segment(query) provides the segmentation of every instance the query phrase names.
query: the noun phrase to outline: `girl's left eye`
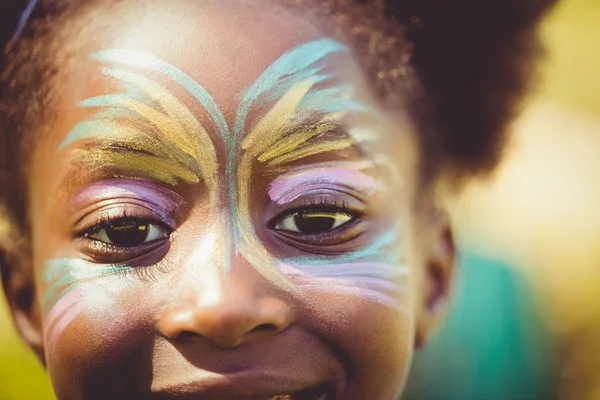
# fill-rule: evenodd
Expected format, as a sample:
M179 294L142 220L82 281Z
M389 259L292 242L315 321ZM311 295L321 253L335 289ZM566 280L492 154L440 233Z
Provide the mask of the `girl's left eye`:
M119 220L104 224L94 232L86 236L94 240L119 247L134 247L168 238L170 233L167 229L157 224L142 220Z
M328 232L340 227L354 219L354 216L340 212L333 212L306 211L302 212L297 212L286 216L273 226L277 230L299 234L310 235L320 234Z

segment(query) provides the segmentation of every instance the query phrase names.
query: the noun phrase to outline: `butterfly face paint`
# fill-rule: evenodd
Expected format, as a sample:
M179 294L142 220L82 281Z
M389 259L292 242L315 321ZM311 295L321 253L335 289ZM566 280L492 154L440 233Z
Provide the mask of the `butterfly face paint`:
M121 173L138 174L170 184L203 182L206 186L214 209L219 202L230 202L230 233L224 235L224 242L232 236L234 250L247 258L262 275L288 290L296 290L282 271L290 272L289 265L279 263L267 252L255 233L250 216L250 192L253 165L257 162L264 164L266 171L313 156L357 146L362 138L338 132L344 118L350 114L369 113L368 107L352 99L353 86L328 84L334 78L325 72L324 60L331 54L348 51L346 47L332 39L321 39L298 47L286 53L268 68L242 96L233 129L229 129L224 117L213 99L203 87L177 68L146 54L127 50L107 50L93 54L93 59L112 66L103 68L104 74L118 81L124 88L123 92L104 95L84 100L80 107L97 109L96 114L76 126L67 136L58 149L62 151L71 144L86 139L101 139L103 144L83 153L80 158L86 163L112 167ZM293 186L296 191L335 191L346 186L354 187L366 195L383 188L383 183L353 167L350 162L328 165L303 166L303 171L283 175L273 182L269 193L274 201L281 204L294 197ZM171 93L142 73L161 73L171 78L193 96L210 114L226 150L224 179L218 176L218 164L215 146L207 132L190 110ZM312 283L311 287L322 286L325 291L329 285L352 287L348 293L361 293L359 280ZM248 115L253 106L267 109L246 133ZM356 258L356 263L367 262L363 269L370 282L373 278L368 258ZM345 263L350 275L357 273L357 266ZM399 240L392 230L388 235L394 246ZM395 251L396 259L389 268L396 271L402 268L393 264L399 260ZM326 268L320 268L316 276L325 274ZM308 266L303 273L312 276ZM133 72L125 68L134 68L142 72ZM332 273L339 278L341 270ZM315 121L307 127L306 120ZM372 258L381 257L376 251ZM228 250L229 242L222 246Z
M407 201L398 198L400 182L393 174L397 161L379 148L383 135L395 129L361 84L339 65L352 58L348 46L329 38L304 41L270 54L260 71L230 92L218 92L221 85L171 57L141 50L139 46L107 47L90 55L102 84L75 101L83 118L68 126L52 150L55 157L65 159L82 177L73 179L65 225L70 226L68 245L50 247L41 278L46 352L56 380L61 379L60 360L90 360L89 365L106 366L102 358L113 348L112 366L135 353L128 365L151 365L150 392L176 393L181 379L198 380L192 367L224 376L234 369L251 369L250 360L260 360L261 370L273 382L286 381L277 371L296 380L315 371L322 371L314 378L306 378L297 390L317 386L341 370L323 342L334 341L348 353L360 350L355 317L364 309L379 310L365 317L383 336L386 331L378 322L393 320L402 328L409 314L408 273L401 244L406 229L402 217ZM241 342L229 339L248 315L263 321L246 345L235 362L213 353L218 346L235 347ZM273 357L297 346L311 350L287 359L271 360L256 338L271 329L282 334L269 343ZM68 341L78 334L89 339L81 357L70 357ZM191 341L180 339L177 332L195 333ZM357 361L359 376L371 363ZM213 342L213 347L203 349L200 339ZM302 332L320 332L323 337L308 337ZM224 99L236 99L233 104L224 104ZM210 58L197 56L198 64Z

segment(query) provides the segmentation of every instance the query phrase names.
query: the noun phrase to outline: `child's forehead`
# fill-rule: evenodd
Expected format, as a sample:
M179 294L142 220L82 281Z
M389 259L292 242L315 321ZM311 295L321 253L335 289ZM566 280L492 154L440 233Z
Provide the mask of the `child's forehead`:
M201 86L214 100L209 102L224 117L225 125L234 130L236 116L240 111L240 103L248 88L255 87L258 79L277 63L294 72L296 65L282 65L282 57L312 43L337 43L335 49L307 64L306 71L313 70L322 81L315 86L342 99L347 89L357 103L365 105L369 111L354 120L349 128L355 128L361 136L372 136L373 121L377 122L377 138L386 141L377 141L370 155L394 148L393 164L413 164L413 138L404 122L399 126L380 108L355 57L351 47L345 44L344 38L329 38L323 29L309 20L310 11L291 13L289 9L270 1L158 1L142 2L129 1L108 10L93 11L82 18L91 24L80 32L73 62L61 75L60 93L56 112L60 117L51 130L50 157L54 158L61 145L74 127L93 116L97 109L82 105L86 99L123 92L133 96L137 90L146 91L143 87L130 88L123 84L132 73L140 75L136 81L151 81L165 89L169 95L187 107L209 133L214 144L219 142L211 112L201 97L194 99L189 88ZM279 98L273 98L264 107L250 108L248 122L254 121L277 102ZM176 77L156 72L156 63L168 65L168 69L193 82L189 86ZM134 60L117 60L122 56L126 58L137 55L141 58ZM143 60L152 60L153 65L145 69ZM389 146L391 138L396 145L401 138L402 146ZM338 106L329 102L321 106L333 108ZM385 129L379 122L385 114ZM402 114L398 109L392 117ZM98 54L109 55L104 60ZM284 78L285 71L279 71Z
M346 46L344 37L328 35L331 29L319 26L324 22L313 22L309 6L289 8L283 4L288 2L231 0L225 1L157 1L143 2L129 1L114 7L90 11L78 22L89 26L71 31L78 37L68 44L71 61L52 85L60 86L59 113L65 115L84 98L114 90L114 81L101 70L104 66L92 57L95 53L110 49L123 49L132 50L169 64L183 72L207 90L227 117L235 113L240 99L247 88L253 85L259 76L285 53L304 44L330 37ZM367 79L350 45L345 51L334 51L318 60L316 67L324 69L331 78L340 84L345 82L353 87L356 94L364 100L374 101ZM172 76L154 74L152 78L176 94L179 89Z
M108 48L124 48L144 52L178 67L208 88L215 86L214 90L238 92L234 86L246 87L283 53L299 45L328 36L320 25L325 24L311 22L309 11L301 12L302 8L292 10L275 1L216 0L200 1L153 1L144 2L128 1L118 7L90 12L87 16L90 26L82 31L76 56L84 58L96 51ZM353 61L349 52L342 63L347 68Z

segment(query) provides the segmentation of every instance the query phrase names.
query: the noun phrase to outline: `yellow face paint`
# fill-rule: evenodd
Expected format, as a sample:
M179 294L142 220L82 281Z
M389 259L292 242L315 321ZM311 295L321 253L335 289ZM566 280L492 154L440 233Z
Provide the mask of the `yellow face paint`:
M82 107L99 108L101 112L77 125L62 143L59 150L76 141L93 138L98 142L96 146L90 146L78 152L82 161L89 164L106 168L115 168L119 174L131 174L158 180L173 185L180 181L187 183L198 183L201 177L208 187L212 197L213 205L216 200L214 195L217 182L217 166L216 155L212 141L204 128L188 108L163 87L141 74L118 68L106 68L104 73L119 81L125 88L124 92L91 98L81 102ZM142 125L147 129L141 130L138 125Z
M202 181L210 192L212 220L219 219L226 229L221 235L223 252L218 252L225 259L223 268L227 271L230 259L235 255L244 257L266 278L281 287L294 290L288 279L278 268L275 260L258 238L250 217L250 192L253 168L258 163L263 163L267 170L279 170L287 164L315 155L349 149L357 143L341 124L346 116L364 112L366 108L352 98L354 87L334 85L331 81L332 75L324 73L323 60L330 54L347 50L344 45L329 39L322 39L299 46L282 55L243 93L232 129L228 125L215 102L200 84L175 67L145 54L128 50L106 50L92 56L98 61L111 64L103 72L120 83L124 91L88 99L80 103L82 107L99 109L97 113L73 128L58 150L84 138L95 142L75 151L80 160L95 167L109 168L115 176L148 178L172 185L182 182L192 184ZM212 138L191 110L167 89L149 77L148 73L162 74L182 87L206 109L218 134ZM225 148L225 178L219 178L219 162L215 148L220 144ZM247 115L256 108L264 111L247 133ZM231 213L223 216L216 212L227 204Z

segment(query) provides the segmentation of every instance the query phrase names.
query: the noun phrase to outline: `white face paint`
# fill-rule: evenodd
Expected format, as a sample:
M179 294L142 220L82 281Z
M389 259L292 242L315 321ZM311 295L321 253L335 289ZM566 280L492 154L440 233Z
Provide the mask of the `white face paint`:
M67 206L38 213L45 222L36 228L37 241L51 237L41 254L47 356L59 397L89 398L90 388L109 397L142 389L156 394L177 393L188 389L200 396L235 397L251 391L265 398L310 390L341 393L346 389L360 398L374 394L381 398L397 392L406 373L413 342L409 252L404 251L412 189L397 177L406 174L396 152L399 141L384 138L410 135L374 101L351 51L341 43L304 28L290 31L290 20L270 17L248 2L205 2L201 23L190 24L191 32L179 35L190 49L154 51L147 41L109 40L91 51L90 76L72 77L74 89L65 90L65 104L80 104L56 130L62 134L43 155L65 160L46 177L36 177L56 188L70 176L76 189L56 189ZM161 24L146 24L159 16L150 13L141 25L157 37L172 37ZM288 35L284 41L260 32L263 17ZM234 28L230 19L223 20L222 6L244 23ZM254 32L252 47L245 47L241 32ZM135 365L127 379L115 379L125 366ZM49 226L69 226L56 235L43 230ZM228 44L222 50L214 44L215 32ZM136 20L126 13L119 17L136 27ZM36 192L33 199L49 198L49 192ZM178 1L172 7L182 12ZM178 18L190 18L185 11Z

